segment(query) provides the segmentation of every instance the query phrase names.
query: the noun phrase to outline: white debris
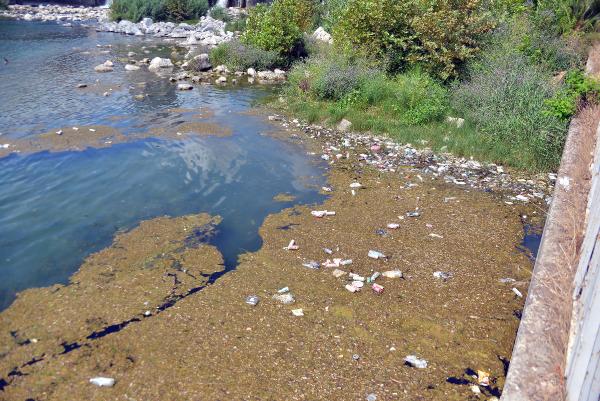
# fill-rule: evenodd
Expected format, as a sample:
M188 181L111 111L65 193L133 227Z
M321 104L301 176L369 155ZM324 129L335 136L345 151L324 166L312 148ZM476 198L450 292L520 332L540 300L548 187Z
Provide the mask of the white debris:
M115 383L115 379L111 378L103 377L94 377L89 380L90 383L100 387L110 387L114 386Z
M321 218L327 216L333 216L336 214L335 211L321 210L323 211L311 211L311 215L315 217Z
M563 187L564 187L567 192L570 188L570 178L565 176L564 177L560 177L558 180L558 184Z
M435 238L442 239L445 238L441 235L433 233L430 233L429 236Z
M304 314L303 309L299 308L301 309L296 309L292 310L292 314L295 316L299 317L304 316Z
M354 189L360 188L363 186L360 183L356 182L350 184L350 188L356 188Z
M389 270L391 271L386 271L381 274L383 277L390 278L401 278L403 277L403 273L399 270Z
M427 367L427 362L425 359L421 359L414 355L408 355L408 356L404 358L404 361L411 366L416 368L423 369Z
M524 297L523 296L522 294L517 288L513 287L512 289L513 293L515 293L516 296L520 298Z
M331 273L337 278L338 278L346 274L347 273L342 270L338 269L336 269Z
M400 224L396 223L391 223L387 225L387 228L392 229L398 229L400 226Z
M295 302L295 300L294 296L290 293L285 293L283 294L276 294L272 296L273 300L277 301L283 304L291 304Z
M433 277L437 279L440 279L445 281L453 277L453 273L449 272L437 271L433 273Z
M277 291L279 294L283 294L289 292L289 287L285 287L283 288L282 288Z
M287 247L284 247L285 250L298 250L299 248L300 247L296 244L295 240L291 239Z
M369 250L368 255L369 258L376 259L385 259L386 257L386 255L381 252L373 250Z

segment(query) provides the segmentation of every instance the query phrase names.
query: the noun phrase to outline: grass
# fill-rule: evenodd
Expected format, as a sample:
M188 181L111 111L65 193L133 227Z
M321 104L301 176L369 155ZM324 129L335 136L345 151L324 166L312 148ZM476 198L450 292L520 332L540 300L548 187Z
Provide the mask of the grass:
M434 121L426 124L414 125L403 124L397 118L385 114L377 107L360 110L351 108L340 111L339 102L329 101L310 100L286 97L286 104L274 103L285 112L314 124L320 124L333 127L344 118L352 122L352 130L359 132L369 132L375 134L382 134L400 143L409 143L418 148L428 147L437 152L449 152L457 156L468 158L472 157L478 161L495 163L527 171L540 171L535 162L537 156L534 151L524 148L516 148L508 144L493 142L477 132L474 126L468 122L460 128L442 121Z

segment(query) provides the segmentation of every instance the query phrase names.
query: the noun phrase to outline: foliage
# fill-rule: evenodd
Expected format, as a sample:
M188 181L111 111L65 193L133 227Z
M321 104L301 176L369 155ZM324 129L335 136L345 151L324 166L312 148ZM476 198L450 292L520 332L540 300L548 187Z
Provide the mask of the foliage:
M210 59L214 66L223 64L233 71L244 71L251 67L260 70L271 69L279 65L281 61L278 53L273 51L268 51L257 48L251 45L241 43L235 40L230 42L224 43L211 50Z
M381 60L387 60L387 70L391 72L406 70L418 66L444 80L455 77L461 64L475 55L479 49L479 42L483 34L489 31L493 26L484 12L480 0L408 0L404 1L388 0L350 0L334 30L334 41L347 49L355 49Z
M156 21L162 21L166 20L179 21L190 19L195 19L205 15L208 10L208 0L114 0L111 6L111 18L114 20L127 20L137 22L146 17L149 17Z
M554 96L556 89L549 81L550 74L548 70L539 65L534 64L527 56L516 49L504 46L502 44L486 49L479 61L471 63L469 67L470 80L456 85L453 92L453 105L458 112L474 125L478 133L492 146L498 146L509 150L506 157L512 160L512 165L525 166L539 170L558 167L566 133L566 123L546 112L546 101Z
M571 70L566 74L564 87L551 98L546 100L546 108L545 112L550 116L556 117L564 121L567 121L578 111L580 104L598 103L600 92L600 82L592 78L587 76L580 70Z
M331 32L340 20L347 6L348 0L324 0L321 5L319 12L320 24L327 32Z
M557 33L568 33L574 29L585 30L590 30L596 26L600 17L600 0L537 0L536 13L540 23L550 27L554 27Z
M241 14L238 18L230 20L230 21L226 23L225 29L226 31L237 32L244 32L246 29L247 21L247 17L245 14Z
M302 33L311 26L316 8L316 0L274 0L271 6L261 4L250 10L243 38L244 42L268 51L275 51L282 55L290 56L302 43Z
M7 9L8 7L8 0L0 0L0 10L3 9Z
M224 7L214 6L216 7L211 8L209 12L210 17L214 19L220 20L226 22L230 22L231 18L226 9L222 8Z
M328 107L332 120L339 120L349 113L359 111L388 116L406 125L415 125L439 120L444 116L448 108L448 99L447 90L427 74L419 70L414 70L391 79L361 58L352 58L332 52L315 55L303 63L299 64L290 72L288 94L292 97L331 102Z

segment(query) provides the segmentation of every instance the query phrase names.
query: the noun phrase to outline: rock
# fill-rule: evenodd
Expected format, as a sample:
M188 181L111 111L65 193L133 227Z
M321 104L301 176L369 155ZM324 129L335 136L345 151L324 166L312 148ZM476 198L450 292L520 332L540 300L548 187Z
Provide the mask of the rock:
M206 71L211 70L212 66L209 59L209 55L205 53L202 53L202 54L195 56L194 59L196 61L195 70L200 71Z
M113 71L113 68L104 64L103 64L96 66L94 69L95 71L100 73L111 72Z
M224 74L229 73L229 72L228 68L224 65L220 65L215 68L215 72L218 74Z
M253 68L249 68L247 69L247 73L250 77L254 77L257 73L255 69Z
M342 132L346 132L351 128L352 124L351 122L345 119L344 119L337 125L337 129Z
M170 59L156 57L152 59L148 68L152 71L159 71L160 69L173 68L173 64Z
M227 82L227 78L223 76L219 77L216 81L217 84L225 84Z
M465 120L462 118L451 117L447 117L445 121L449 124L454 125L458 128L462 128L464 124Z
M327 32L326 32L324 28L320 27L311 35L312 39L319 41L331 44L333 44L333 39L331 35Z
M77 88L86 88L87 86L87 84L79 84L78 83Z
M102 64L108 67L113 67L114 65L114 63L112 61L108 60L106 61Z
M177 85L177 89L181 91L193 90L193 86L190 84L184 83L180 83Z
M128 71L136 71L140 69L140 67L135 65L134 65L129 64L125 65L125 70Z

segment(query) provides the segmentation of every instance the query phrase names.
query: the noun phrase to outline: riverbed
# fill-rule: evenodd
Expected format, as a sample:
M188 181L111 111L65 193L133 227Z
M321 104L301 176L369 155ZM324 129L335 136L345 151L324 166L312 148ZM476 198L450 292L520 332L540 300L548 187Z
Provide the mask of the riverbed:
M0 400L208 399L437 400L493 399L501 394L539 237L531 228L543 223L543 202L516 202L512 194L471 184L468 177L451 180L426 168L417 158L406 165L392 165L385 157L400 150L370 136L340 136L255 109L254 103L273 93L269 87L197 85L190 91L177 91L177 84L144 69L127 72L122 68L127 59L158 55L178 60L185 51L168 43L41 23L0 22L0 50L10 62L0 67L2 104L0 143L16 144L0 158L0 252L3 277L0 322ZM113 73L96 74L93 67L110 59L116 64ZM96 376L114 379L113 387L97 387L88 381ZM405 362L408 355L420 359L418 366Z

